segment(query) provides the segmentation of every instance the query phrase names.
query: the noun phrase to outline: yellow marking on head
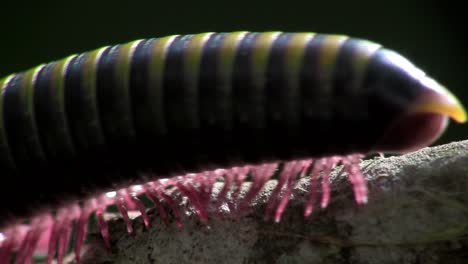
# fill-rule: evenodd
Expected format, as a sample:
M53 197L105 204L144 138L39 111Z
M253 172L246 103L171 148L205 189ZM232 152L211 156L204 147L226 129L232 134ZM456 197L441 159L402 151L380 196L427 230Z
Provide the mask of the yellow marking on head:
M467 120L467 115L466 111L462 105L461 103L453 104L443 104L437 103L429 102L425 104L421 104L416 108L414 110L415 112L428 113L433 113L442 114L446 115L451 118L455 121L459 123L465 123Z
M447 89L443 86L439 84L432 79L428 77L423 77L429 79L430 89L425 90L423 94L416 101L413 105L411 112L418 113L432 113L446 115L451 118L455 121L459 123L465 123L467 120L467 115L466 111L460 101ZM437 85L437 88L433 87Z

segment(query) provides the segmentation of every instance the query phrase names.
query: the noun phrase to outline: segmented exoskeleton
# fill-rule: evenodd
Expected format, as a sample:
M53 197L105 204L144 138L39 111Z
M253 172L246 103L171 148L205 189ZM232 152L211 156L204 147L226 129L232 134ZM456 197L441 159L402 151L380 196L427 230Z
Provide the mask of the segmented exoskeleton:
M56 208L72 201L93 197L98 193L146 182L138 174L152 174L152 180L195 172L212 171L220 167L229 169L248 165L253 172L265 164L286 161L306 160L368 153L374 151L405 151L427 145L440 135L449 116L462 123L467 117L455 97L398 54L369 41L328 34L267 32L263 33L235 32L231 33L208 33L139 40L76 55L1 79L0 116L0 168L3 186L9 187L0 193L0 225L12 224L18 217L31 216L40 209ZM301 171L311 163L291 165L291 174ZM34 187L33 191L17 193L25 183ZM342 159L336 158L321 167L333 166ZM359 200L364 201L366 193L361 193ZM79 213L72 219L80 219Z

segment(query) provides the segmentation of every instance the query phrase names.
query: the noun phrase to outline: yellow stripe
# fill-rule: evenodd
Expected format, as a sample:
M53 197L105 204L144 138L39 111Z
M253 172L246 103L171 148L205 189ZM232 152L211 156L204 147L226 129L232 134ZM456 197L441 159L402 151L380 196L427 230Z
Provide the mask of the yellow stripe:
M96 90L97 72L97 65L99 61L102 54L108 47L103 47L88 53L83 64L83 75L81 88L84 90L85 101L85 105L90 108L85 111L90 111L93 119L89 125L93 130L92 140L98 144L104 144L104 138L103 133L99 119L97 104Z
M296 90L298 89L299 85L300 70L303 63L306 46L309 41L314 37L315 33L297 33L293 34L289 41L286 54L286 71L289 89Z
M5 90L9 83L16 75L17 74L12 74L0 80L1 84L2 82L1 91L2 95L4 94ZM3 101L3 96L2 99L1 101ZM0 108L1 110L4 108Z
M284 107L285 111L285 116L282 117L290 124L297 125L300 119L299 114L301 110L297 108L301 106L299 103L301 94L300 93L300 76L307 44L314 37L315 33L296 33L291 36L288 42L285 59L285 69L287 85L287 93L288 97L283 100L286 104Z
M225 38L223 39L219 53L219 62L220 68L219 66L220 82L220 89L222 89L230 94L230 90L232 76L235 57L236 52L239 45L244 38L248 33L246 30L241 32L235 32L227 34Z
M363 89L359 89L364 81L364 77L365 71L370 60L377 50L381 48L381 45L365 40L361 40L358 47L355 52L353 59L353 71L354 71L353 75L355 76L353 85L351 86L356 92Z
M184 61L184 74L186 82L185 85L191 90L195 88L197 84L200 70L200 66L202 53L203 48L206 42L210 37L214 33L204 33L195 35L191 38L189 43L187 44Z
M253 54L252 58L252 62L253 80L255 87L262 89L265 87L266 77L266 72L268 63L268 59L271 49L273 43L282 32L266 32L258 35L255 41Z
M325 80L330 80L332 76L337 57L339 50L342 45L348 38L347 36L339 35L327 35L324 39L321 46L320 57L320 67L324 76Z
M247 110L240 113L240 119L247 121L251 124L248 125L255 127L255 129L261 129L265 128L266 114L266 100L264 91L266 87L268 61L272 46L275 41L282 32L264 32L266 33L261 33L255 38L255 42L253 46L253 53L251 57L252 73L251 77L252 79L253 88L250 94L249 102L250 106Z
M116 65L116 78L118 79L115 83L122 92L126 92L128 96L129 85L130 79L130 66L132 57L136 47L142 40L138 40L122 45L119 50ZM129 98L127 95L125 98Z
M370 59L381 46L381 45L365 40L360 40L359 45L354 55L353 66L356 71L356 73L363 73Z
M155 131L163 134L167 133L167 127L165 123L164 107L163 100L164 96L163 91L163 78L166 58L168 49L173 42L179 35L174 35L157 39L152 49L151 58L149 63L148 72L149 79L148 80L148 86L147 90L149 98L155 104L152 104L150 109L152 113L147 113L154 116L154 123L156 126Z
M102 54L108 47L106 46L88 53L83 64L83 72L82 87L87 90L87 94L95 103L96 85L97 65L99 61Z
M320 97L318 98L313 111L319 113L323 116L329 117L333 112L334 104L330 101L332 100L333 78L334 70L336 63L338 54L340 49L342 45L348 38L347 36L337 35L322 35L324 37L319 48L319 61L317 66L319 79L320 91Z

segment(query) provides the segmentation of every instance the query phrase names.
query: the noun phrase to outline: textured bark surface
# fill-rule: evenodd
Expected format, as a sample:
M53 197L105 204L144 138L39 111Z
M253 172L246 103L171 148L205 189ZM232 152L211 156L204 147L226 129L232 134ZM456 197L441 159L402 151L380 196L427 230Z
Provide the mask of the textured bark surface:
M271 181L255 201L252 212L244 216L237 216L232 212L213 213L209 223L203 224L183 199L181 209L186 208L182 230L173 222L167 228L158 216L157 210L150 211L153 226L148 230L143 227L142 219L138 217L134 220L135 237L128 236L123 221L118 218L109 222L112 247L110 254L106 252L103 242L98 233L91 234L91 243L82 257L83 263L312 263L320 264L325 263L381 264L390 263L412 264L421 263L468 263L468 140L422 150L398 157L380 158L364 161L362 165L367 178L370 193L368 205L359 207L355 205L350 186L338 167L332 175L332 199L328 208L315 211L309 219L303 219L303 201L309 182L306 178L299 182L291 202L280 223L264 219L263 208L276 182Z

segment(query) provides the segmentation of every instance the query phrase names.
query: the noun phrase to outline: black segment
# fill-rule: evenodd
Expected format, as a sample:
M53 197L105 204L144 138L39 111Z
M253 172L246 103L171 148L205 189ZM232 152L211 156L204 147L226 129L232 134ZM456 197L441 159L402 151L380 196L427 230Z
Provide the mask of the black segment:
M200 139L201 132L199 126L199 116L197 107L198 93L193 94L186 85L190 77L185 75L184 69L185 57L187 46L193 35L186 35L175 39L168 49L166 58L163 81L164 95L164 109L168 133L168 139L164 142L163 152L164 150L166 159L170 159L170 163L182 168L192 168L196 167L201 163L207 163L208 159L204 150L204 147ZM199 89L196 86L195 90Z
M294 121L287 118L293 115L291 112L290 101L289 103L290 96L288 84L287 67L285 63L287 58L287 49L289 41L292 36L293 35L284 33L278 36L278 37L272 45L267 67L267 78L265 90L265 94L267 105L267 120L270 128L281 129L279 130L285 129L288 123Z
M119 55L122 51L122 45L117 45L104 50L97 64L96 94L100 124L103 131L106 143L105 152L107 160L103 160L104 164L105 172L111 172L116 175L122 175L137 174L133 168L142 168L143 161L139 158L141 154L137 148L133 125L131 106L129 104L131 101L130 92L122 89L129 89L130 85L130 76L127 84L119 83L125 80L117 72ZM130 72L130 60L128 69Z
M2 189L0 193L0 224L10 219L7 214L11 214L14 216L20 216L30 214L37 211L37 204L44 202L42 206L49 204L57 204L57 201L48 194L52 193L50 187L52 183L61 185L60 181L54 182L54 177L50 177L41 173L47 165L39 148L38 136L32 126L32 116L26 112L27 107L25 86L22 87L22 83L25 79L25 74L18 74L12 78L3 91L3 104L4 126L10 150L16 166L17 171L11 174L7 174L8 170L2 168Z
M152 55L152 50L156 39L150 39L140 42L135 49L131 62L130 71L131 71L130 78L130 94L133 117L136 136L139 141L152 140L156 135L160 135L161 133L155 124L158 120L152 120L153 115L152 113L155 102L151 100L150 89L162 89L162 87L149 87L149 65Z
M261 102L263 101L264 94L259 93L260 89L262 91L264 90L255 86L254 81L256 77L253 70L255 48L256 46L255 42L259 34L257 33L248 33L240 43L234 60L233 81L232 80L234 102L235 104L234 110L236 118L236 121L240 127L244 127L252 133L257 132L264 129L264 125L265 121L263 116L261 116L262 108Z
M232 125L227 121L231 114L226 109L226 104L230 104L224 100L229 95L225 94L228 92L219 87L220 82L219 69L220 49L226 34L215 34L207 41L202 51L200 71L198 83L199 89L200 119L202 127L206 128L219 130L219 132L227 130Z
M357 49L359 49L362 44L360 40L349 38L341 46L338 52L333 73L333 90L334 100L339 100L335 105L335 112L342 117L347 115L352 118L349 109L344 108L349 104L345 101L350 97L356 100L357 93L364 92L357 87L355 87L356 81L359 76L356 76L354 67L355 56ZM343 105L343 109L339 107Z
M175 39L168 49L166 59L163 82L166 119L168 127L169 133L179 133L186 134L191 132L192 124L195 120L190 120L191 115L187 106L186 103L193 98L188 99L184 85L186 76L184 76L184 57L185 49L187 44L194 35L186 35Z
M64 102L63 93L59 93L57 85L58 80L55 80L55 84L52 76L55 68L60 66L56 63L50 63L43 68L38 75L34 87L34 107L36 124L41 140L43 149L47 158L52 160L64 158L71 158L74 153L68 126L66 122L64 109L60 109L59 105Z
M193 163L195 153L192 147L192 143L198 143L191 140L195 138L193 131L190 131L190 125L193 121L189 120L190 116L185 100L184 77L184 54L187 43L194 35L188 35L186 36L180 36L176 37L167 50L163 74L163 84L164 112L168 132L167 137L159 146L159 150L165 153L164 156L167 164L173 164L177 159L177 157L182 157L179 167L186 167Z
M395 65L388 56L392 56L394 52L382 48L375 52L370 60L365 73L365 77L361 88L366 90L364 101L368 103L369 113L369 118L370 122L366 125L373 130L369 132L369 137L373 139L372 144L385 133L385 129L389 127L389 120L394 120L398 117L403 115L408 109L409 105L413 102L420 91L420 85L417 80L411 76L401 68Z
M83 86L83 75L85 60L90 55L86 52L75 57L70 61L69 66L65 74L65 85L64 89L65 105L65 110L73 140L78 151L92 152L102 147L99 141L100 123L95 121L97 118L91 109L96 108L96 101L91 99L96 95L89 95L87 91Z
M110 150L114 147L106 143L106 139L103 137L101 124L97 110L96 93L95 95L89 87L84 87L91 80L85 80L85 71L90 69L85 69L85 62L91 53L83 53L73 58L70 62L65 75L65 84L64 91L66 115L76 152L76 156L64 162L58 160L51 162L49 178L56 177L55 181L60 183L61 188L53 192L56 199L60 199L62 193L72 192L73 193L87 193L86 189L77 189L79 186L78 182L86 183L91 188L102 188L109 185L112 180L108 175L114 175L118 178L123 170L127 170L126 166L133 163L120 163L121 167L117 166L119 163L115 161L115 156L121 157Z
M405 69L394 63L391 57L396 56L400 56L394 52L386 49L379 49L370 60L366 75L367 79L365 80L364 87L368 89L372 87L374 89L370 89L376 94L379 94L382 100L388 99L391 107L398 110L405 109L408 105L417 95L419 86L418 84L419 80L410 75Z
M253 73L252 64L255 41L259 33L248 33L239 44L235 57L232 79L233 120L234 124L232 132L238 143L238 148L244 159L249 160L254 160L258 159L262 152L262 147L266 146L263 129L257 121L257 114L258 100L255 87L253 81Z
M365 126L368 121L368 109L363 99L363 89L356 87L358 78L363 77L355 75L354 61L357 60L356 53L363 45L361 40L349 38L343 42L338 52L334 66L332 89L332 120L333 128L330 132L330 138L334 138L334 142L344 150L348 149L352 149L370 139L368 135L357 129L352 128L358 126L358 127Z
M224 163L231 162L237 158L238 154L233 153L235 148L232 136L232 119L231 92L226 90L222 85L223 80L221 80L220 71L220 48L227 34L219 33L221 34L214 34L206 43L202 51L201 64L198 84L199 90L200 123L203 133L200 134L202 142L205 142L205 151L212 163Z
M4 112L2 107L1 112L1 124L3 131L3 136L2 143L0 146L0 169L5 172L2 172L6 175L10 175L15 174L16 168L15 164L14 159L11 152L6 131L4 125L5 121L4 120ZM14 75L9 77L3 82L3 86L0 86L0 89L8 89L9 78L14 77ZM1 96L0 100L4 100L3 98L4 94L0 95Z
M126 98L126 94L121 87L126 85L119 83L123 81L117 70L119 54L122 49L122 45L117 45L105 50L99 60L97 67L97 80L96 93L98 105L98 111L102 127L106 140L109 144L124 145L131 144L134 139L134 133L132 129L128 124L133 124L131 118L131 113L128 104L131 98ZM129 82L127 87L129 87Z
M297 150L298 142L294 142L298 139L299 113L296 109L299 103L298 98L292 98L292 91L288 81L287 68L286 64L288 45L293 34L284 33L279 35L272 45L267 67L265 93L267 113L267 131L268 140L274 148L273 149L275 156L280 158L287 157L291 157Z
M47 194L49 190L43 188L44 176L38 172L42 171L45 165L42 155L36 150L38 135L33 135L34 131L31 126L31 116L26 112L27 106L25 89L21 85L25 77L23 73L14 76L8 83L3 91L3 108L4 126L10 150L16 166L16 171L11 174L7 174L8 170L2 170L2 189L0 192L0 223L12 219L10 215L18 217L19 216L29 215L37 210L36 204L44 196L47 203L45 205L50 204L51 197ZM49 186L52 179L47 178Z
M31 116L27 111L29 106L26 100L27 96L26 85L21 85L25 80L25 74L18 74L11 79L4 90L3 108L4 116L4 124L8 142L13 157L19 170L29 171L28 168L39 166L45 161L43 155L38 136L34 127L34 115Z
M162 80L159 87L151 82L150 64L152 59L157 60L162 60L162 58L156 58L153 50L159 39L150 39L141 42L136 48L133 56L131 60L130 93L134 124L136 136L136 143L135 148L130 154L129 160L135 161L138 160L141 170L150 171L154 167L159 168L153 173L159 173L162 171L167 171L174 166L174 160L176 156L169 153L177 153L175 148L168 142L168 136L165 130L166 119L164 115L164 99L162 98L164 94Z
M324 39L327 35L317 34L313 38L307 45L305 50L303 63L300 76L300 83L301 103L302 107L301 112L301 127L300 132L303 146L313 153L313 155L320 153L333 153L335 147L333 146L334 138L330 137L329 132L333 129L331 121L332 115L332 102L328 92L324 91L325 79L321 72L320 63L321 49L324 44Z

